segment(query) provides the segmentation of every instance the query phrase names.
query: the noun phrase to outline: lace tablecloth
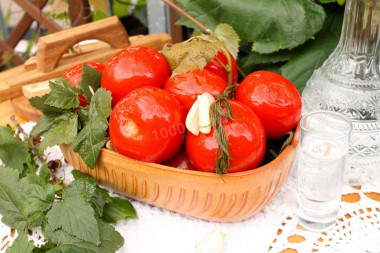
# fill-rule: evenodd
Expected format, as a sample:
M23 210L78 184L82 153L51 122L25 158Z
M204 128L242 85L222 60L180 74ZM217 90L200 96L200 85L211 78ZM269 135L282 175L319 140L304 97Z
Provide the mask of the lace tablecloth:
M298 225L295 219L296 193L295 173L292 171L277 196L260 212L253 217L242 222L228 223L209 222L175 213L148 205L137 201L131 200L138 214L138 218L118 222L116 228L125 239L125 245L117 252L148 253L156 252L177 253L196 252L195 245L213 230L220 229L225 235L224 253L289 252L362 252L380 253L380 179L370 184L357 188L345 186L341 204L339 219L333 229L325 233L315 233L306 231ZM10 228L0 223L0 252L5 252L6 246L10 246L14 238ZM73 180L70 172L73 168L65 162L59 172L66 182ZM64 159L58 147L52 147L45 152L49 159ZM36 229L30 237L39 245L43 239L40 235L40 231Z

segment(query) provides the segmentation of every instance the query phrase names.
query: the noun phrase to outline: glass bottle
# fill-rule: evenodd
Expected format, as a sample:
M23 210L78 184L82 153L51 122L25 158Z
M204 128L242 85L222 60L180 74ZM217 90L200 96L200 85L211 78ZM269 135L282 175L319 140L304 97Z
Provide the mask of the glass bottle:
M314 72L302 94L303 106L303 113L318 110L327 110L339 112L351 119L353 126L345 176L345 182L352 185L360 185L371 181L380 176L380 71L379 67L380 49L380 0L347 0L341 37L338 46L321 67Z

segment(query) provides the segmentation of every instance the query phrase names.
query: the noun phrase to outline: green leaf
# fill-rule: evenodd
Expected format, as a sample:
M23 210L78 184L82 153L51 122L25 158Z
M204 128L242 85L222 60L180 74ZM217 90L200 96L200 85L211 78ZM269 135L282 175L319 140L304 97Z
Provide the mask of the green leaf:
M6 253L30 253L33 251L34 245L32 240L31 242L28 238L27 234L24 232L19 231L18 234L17 238L16 238L11 247L7 248Z
M51 187L42 187L38 185L32 185L28 183L28 178L26 177L20 180L17 171L8 168L4 167L0 169L0 213L3 215L2 222L15 229L22 229L41 225L44 217L43 213L54 200L54 195L51 191Z
M172 45L167 43L161 53L165 58L168 62L172 72L172 77L184 72L193 70L198 69L203 69L213 59L223 46L223 42L211 42L203 40L201 36L200 38Z
M239 51L239 42L240 40L238 35L234 29L233 28L233 27L228 24L219 24L215 29L214 34L213 32L212 38L216 39L216 40L224 42L225 46L234 58L236 58Z
M100 240L101 242L99 246L99 253L114 253L124 245L124 240L120 233L115 230L114 227L108 224L101 221L98 221L99 225L100 236Z
M50 178L50 170L48 168L46 163L42 165L39 170L39 177L41 181L42 182L47 183Z
M260 53L271 53L283 49L292 49L302 44L312 37L322 28L324 21L326 15L322 7L311 0L296 0L292 1L276 0L215 0L211 1L197 0L178 0L184 8L189 13L213 31L219 23L227 23L231 25L239 35L241 40L253 43L253 50ZM182 17L179 24L198 29L194 24Z
M281 51L270 54L260 54L256 52L251 51L248 55L245 56L240 59L239 63L246 73L250 73L256 70L255 66L262 64L270 64L274 63L285 62L289 60L291 56L291 51L287 50L281 50Z
M335 2L338 0L317 0L321 3L323 4Z
M69 198L77 196L82 196L85 201L89 201L96 189L96 178L95 180L85 179L76 179L63 189L63 198Z
M100 86L102 75L102 73L91 67L85 64L82 64L82 73L81 80L78 84L78 88L80 88L83 92L84 97L90 102L93 95L97 90Z
M54 80L49 82L49 86L51 90L45 102L45 104L63 109L68 109L75 108L79 106L79 100L78 95L80 94L80 90L76 88L71 86L69 82L65 79L59 77Z
M107 204L112 202L112 198L109 195L107 191L99 187L97 187L93 195L90 200L90 202L96 214L100 217L104 216L103 215L104 206Z
M8 167L19 170L20 175L24 170L24 166L28 161L29 154L27 142L25 141L16 141L14 136L14 132L11 128L5 127L0 127L0 160Z
M87 253L114 253L123 246L124 242L123 238L112 226L101 221L98 221L98 228L100 240L100 244L98 246L92 243L84 241L76 237L69 234L62 229L55 230L49 225L45 226L44 236L57 245L57 249L60 251L53 251L56 252L64 252Z
M17 187L18 183L19 176L18 172L9 168L4 167L0 168L0 213L3 215L2 220L4 223L13 228L17 228L18 224L23 221L25 221L25 219L21 213L20 208L22 204L22 200L20 194L20 187Z
M53 202L54 202L55 193L52 185L49 184L43 187L39 185L33 184L27 186L25 192L22 193L25 194L26 201L24 204L29 213L34 214L38 212L42 212L47 211L51 207Z
M291 81L297 87L299 91L302 91L305 86L307 81L311 76L315 69L319 68L333 51L337 45L339 41L341 30L343 17L343 13L341 9L335 8L328 10L328 15L324 27L316 36L315 40L312 40L301 47L294 52L289 62L282 66L282 75Z
M89 253L93 253L98 252L98 246L95 244L90 242L84 241L79 238L72 235L68 233L61 228L55 229L48 223L45 227L44 234L45 238L57 245L57 248L53 248L53 252L62 252ZM48 251L49 253L52 251Z
M106 222L111 223L115 223L120 220L124 219L128 217L134 217L136 216L136 212L134 208L131 203L127 200L116 197L112 197L112 202L107 204L104 206L103 215L102 219Z
M99 232L96 219L94 217L94 211L90 204L86 202L82 196L76 195L76 196L64 198L60 203L56 203L47 214L48 223L51 227L53 231L62 228L66 232L73 236L85 241L93 243L97 245L100 243L99 238Z
M77 111L81 125L81 129L84 128L89 120L89 108L87 105L85 108L79 107Z
M78 123L78 115L74 112L67 112L59 116L51 116L43 115L43 120L38 122L34 128L32 129L32 133L35 134L39 133L44 137L40 144L40 150L42 151L49 147L56 145L63 144L68 144L72 142L77 135Z
M48 115L56 115L66 111L67 110L59 108L52 106L51 106L45 103L49 96L49 94L45 94L44 96L40 97L39 96L31 97L29 100L30 104L37 109L43 112L43 114Z
M108 128L108 123L107 119L111 112L111 99L112 101L111 93L102 88L97 90L92 98L89 108L89 119L87 123L77 136L73 141L73 150L78 153L82 159L90 168L94 168L101 150L105 143L105 139L106 131Z

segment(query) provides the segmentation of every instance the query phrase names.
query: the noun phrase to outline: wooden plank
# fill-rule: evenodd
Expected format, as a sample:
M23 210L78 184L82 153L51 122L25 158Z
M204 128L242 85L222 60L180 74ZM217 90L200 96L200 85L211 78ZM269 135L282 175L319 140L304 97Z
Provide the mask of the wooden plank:
M13 126L11 119L10 121L10 116L15 115L16 119L17 120L22 124L27 122L30 121L16 114L14 109L10 100L0 103L0 126L5 126L8 124L12 124Z
M27 120L33 121L37 122L42 115L42 112L35 108L31 106L27 98L23 96L16 98L11 100L11 103L14 109L14 114L16 115L20 115Z
M39 8L32 3L27 0L13 0L22 8L34 19L39 22L44 27L49 31L53 33L58 32L63 30L60 26L50 19L44 14L42 12Z

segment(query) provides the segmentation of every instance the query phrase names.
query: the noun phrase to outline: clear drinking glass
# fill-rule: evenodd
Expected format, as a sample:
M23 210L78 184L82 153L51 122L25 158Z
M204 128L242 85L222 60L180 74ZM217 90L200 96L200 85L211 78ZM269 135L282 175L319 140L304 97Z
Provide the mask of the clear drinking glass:
M342 191L344 170L348 153L351 124L350 120L338 113L327 111L316 111L303 116L300 123L301 128L296 167L297 165L297 218L300 225L309 230L319 232L328 230L333 226L338 215Z

